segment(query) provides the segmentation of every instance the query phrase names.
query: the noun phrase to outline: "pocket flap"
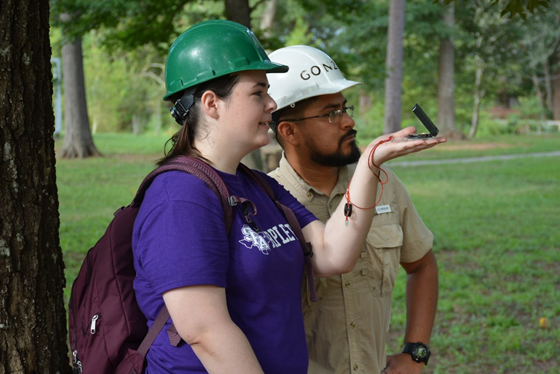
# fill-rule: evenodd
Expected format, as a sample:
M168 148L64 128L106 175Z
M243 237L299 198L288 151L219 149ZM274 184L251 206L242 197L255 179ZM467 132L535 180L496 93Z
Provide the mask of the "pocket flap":
M375 248L395 248L403 246L403 234L402 227L397 224L385 224L387 225L376 226L372 226L368 234L368 242Z

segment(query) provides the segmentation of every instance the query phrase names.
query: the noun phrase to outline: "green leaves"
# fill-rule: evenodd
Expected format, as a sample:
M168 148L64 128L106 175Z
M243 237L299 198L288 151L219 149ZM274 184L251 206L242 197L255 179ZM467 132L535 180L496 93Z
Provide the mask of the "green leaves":
M551 0L527 0L526 8L524 5L522 0L511 0L509 2L501 13L502 16L509 14L509 18L513 18L517 13L522 19L526 20L527 14L525 8L531 13L535 13L537 10L542 11L544 10L539 7L548 8L549 2ZM499 2L499 0L495 0L495 4Z
M119 49L131 50L150 43L157 48L166 49L170 43L178 34L175 29L176 20L185 15L184 8L189 3L196 2L192 0L145 0L141 1L125 0L51 0L51 24L61 28L65 37L63 43L74 38L82 36L92 30L98 30L105 34L103 45L112 49Z
M502 17L506 16L509 18L513 18L518 14L523 20L527 20L527 12L534 14L537 11L543 11L550 6L550 0L493 0L491 5L498 5L501 3L506 3L505 7L500 13ZM461 5L460 1L456 0L442 0L444 5L448 5L452 2L455 2L457 7L460 9ZM433 3L439 3L441 0L433 0Z

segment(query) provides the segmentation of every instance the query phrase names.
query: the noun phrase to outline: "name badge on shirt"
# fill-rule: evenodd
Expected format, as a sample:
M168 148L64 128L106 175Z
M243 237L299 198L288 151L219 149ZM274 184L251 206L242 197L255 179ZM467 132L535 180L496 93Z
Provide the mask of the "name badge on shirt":
M390 205L382 205L380 206L376 206L376 212L379 214L388 213L392 212L391 211Z

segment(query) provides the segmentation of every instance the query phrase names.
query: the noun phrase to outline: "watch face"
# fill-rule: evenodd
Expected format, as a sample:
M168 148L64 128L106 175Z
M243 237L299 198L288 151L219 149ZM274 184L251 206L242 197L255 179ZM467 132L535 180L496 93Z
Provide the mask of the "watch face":
M413 352L413 354L417 356L421 359L427 356L427 351L425 347L421 346L417 345L419 346L414 347Z

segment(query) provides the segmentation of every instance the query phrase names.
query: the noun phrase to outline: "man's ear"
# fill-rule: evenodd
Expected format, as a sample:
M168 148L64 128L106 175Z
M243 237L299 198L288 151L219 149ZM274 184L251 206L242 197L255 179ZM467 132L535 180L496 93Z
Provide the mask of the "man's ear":
M281 121L277 126L277 130L278 134L282 139L283 141L287 143L295 146L299 143L299 139L297 131L297 127L294 122L286 121Z
M209 116L215 119L219 118L219 112L223 102L222 102L214 92L210 90L206 90L203 94L201 98L201 106L204 112Z

